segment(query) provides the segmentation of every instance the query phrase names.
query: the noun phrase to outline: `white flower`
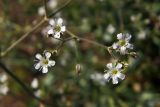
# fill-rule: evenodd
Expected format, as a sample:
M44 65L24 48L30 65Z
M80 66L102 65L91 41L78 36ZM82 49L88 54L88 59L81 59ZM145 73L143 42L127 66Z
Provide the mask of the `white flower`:
M48 30L48 35L50 35L54 37L55 38L60 38L60 35L64 33L63 32L67 31L66 30L66 28L67 27L63 26L63 19L61 18L59 18L56 20L51 19L49 22L50 26L51 24L51 29Z
M145 39L146 37L146 31L145 30L141 30L137 35L137 38L140 39Z
M107 28L107 32L111 34L113 34L114 33L116 29L115 28L112 24L109 24Z
M2 84L1 86L0 84L0 94L6 95L8 93L9 89L7 85L6 84Z
M131 35L129 34L123 34L121 33L117 35L118 42L114 43L112 46L112 48L116 50L117 51L119 51L122 55L123 53L123 55L128 53L128 49L133 49L133 45L129 43L130 39L131 39Z
M47 5L50 9L54 9L57 5L57 3L58 5L57 0L50 0L47 4Z
M105 85L105 81L106 82L103 75L99 73L93 73L95 74L91 74L90 77L91 79L96 81L100 83L101 85Z
M107 69L108 72L104 74L104 77L106 81L110 81L108 80L112 79L112 83L114 84L118 84L118 78L122 79L121 80L125 79L125 75L121 73L122 71L122 64L120 63L116 64L116 65L112 63L109 63L105 66L107 66L108 70Z
M34 95L38 97L40 97L42 95L42 91L40 90L38 90L34 92Z
M41 17L42 16L45 14L45 10L44 6L41 6L40 8L39 6L38 13Z
M34 88L38 88L39 82L38 84L38 79L36 78L34 78L31 83L31 87Z
M6 74L2 73L0 73L0 82L3 83L7 81L8 77Z
M35 69L36 69L39 70L37 69L42 70L42 73L47 73L48 71L48 67L54 66L55 65L55 61L54 60L50 60L51 54L50 52L45 52L44 55L45 55L44 58L41 54L37 53L39 54L36 54L35 58L36 57L37 60L38 58L37 62L38 61L35 65Z

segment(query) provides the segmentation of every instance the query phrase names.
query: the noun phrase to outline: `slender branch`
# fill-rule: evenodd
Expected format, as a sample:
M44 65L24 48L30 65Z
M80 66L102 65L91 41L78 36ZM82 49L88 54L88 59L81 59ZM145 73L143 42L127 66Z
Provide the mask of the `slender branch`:
M44 4L45 12L45 18L48 18L48 13L47 4L47 0L44 0Z
M48 105L52 107L50 103L34 95L32 91L20 80L17 76L13 74L14 73L10 71L4 64L0 62L0 67L9 75L23 88L31 97L44 104Z
M36 30L43 24L47 21L43 19L38 23L38 24L34 26L31 30L23 35L15 42L8 47L5 51L1 53L1 57L5 56L6 54L16 46L28 36Z
M4 56L16 46L28 36L36 30L43 24L47 21L48 21L48 18L50 18L66 7L72 0L68 0L68 2L66 2L63 6L59 8L50 15L47 17L45 16L38 24L33 27L33 29L32 29L28 32L23 35L15 42L8 47L5 51L0 53L0 57L3 57ZM45 10L46 12L46 16L48 14L47 7L47 2L48 1L44 0Z
M66 3L56 10L51 14L47 17L51 18L52 17L60 11L66 7L68 7L66 6L70 4L72 0L68 0Z
M103 48L108 50L108 47L104 45L99 43L85 38L79 37L74 34L68 30L66 32L72 37L70 38L74 38L80 41L84 41L89 43Z

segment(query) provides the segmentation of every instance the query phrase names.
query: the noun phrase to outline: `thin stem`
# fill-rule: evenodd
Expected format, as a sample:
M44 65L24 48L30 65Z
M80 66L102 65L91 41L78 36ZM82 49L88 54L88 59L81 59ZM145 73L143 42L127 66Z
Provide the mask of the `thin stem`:
M57 13L66 7L67 7L68 4L69 6L69 2L70 4L72 0L68 0L67 2L55 11L47 17L51 18L52 17Z
M48 18L50 18L66 7L72 0L69 0L69 1L65 3L62 7L58 8L57 10L47 17L45 16L38 24L33 27L33 29L32 29L28 32L23 35L15 42L8 47L5 51L0 53L0 57L3 57L4 56L16 46L28 36L36 30L43 24L47 21L48 21ZM44 0L45 7L46 15L48 14L47 7L47 2L48 1Z
M0 67L9 75L23 88L29 95L38 101L44 104L51 106L53 104L51 104L44 100L34 95L32 91L20 80L17 76L13 74L13 72L8 69L4 64L0 62Z
M47 21L44 19L42 19L38 24L33 27L33 29L32 29L28 32L23 35L15 42L8 47L5 51L1 53L1 57L5 56L6 54L16 46L28 36L36 30L43 24Z
M104 45L99 43L85 38L79 37L74 34L68 30L66 32L73 38L74 38L80 41L84 41L97 46L101 47L105 49L108 49L108 47Z
M44 0L44 4L45 12L45 18L48 18L48 13L47 4L47 0Z

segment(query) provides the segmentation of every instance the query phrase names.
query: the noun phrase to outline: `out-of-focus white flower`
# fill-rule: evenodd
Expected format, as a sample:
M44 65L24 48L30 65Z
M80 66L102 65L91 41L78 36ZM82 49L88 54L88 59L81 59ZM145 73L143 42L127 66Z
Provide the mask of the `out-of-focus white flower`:
M34 95L38 97L41 97L42 91L40 90L38 90L34 92Z
M50 11L51 10L55 8L56 8L57 4L58 4L57 1L58 0L49 0L47 3L47 7ZM38 14L41 16L45 15L45 8L46 7L42 6L38 8Z
M45 52L44 54L44 58L41 54L37 53L39 54L35 54L37 55L35 56L37 60L36 59L37 63L35 65L35 69L36 69L39 70L37 69L42 70L42 73L47 73L48 71L48 67L54 66L55 65L55 61L54 60L50 60L51 54L50 52Z
M64 26L63 25L63 19L61 18L59 18L56 20L51 19L49 22L50 26L51 24L51 29L48 30L48 34L50 37L50 35L54 37L55 38L60 38L61 34L64 34L62 33L66 31L66 27Z
M47 4L48 8L50 9L54 9L57 5L57 3L58 5L57 0L50 0Z
M112 24L109 24L107 28L107 32L111 34L113 34L114 33L116 29L115 28Z
M142 30L137 34L137 38L140 39L145 39L146 37L146 31Z
M0 87L0 94L5 95L8 93L9 89L7 85L5 84L1 84Z
M104 74L104 79L105 77L106 81L110 81L108 80L112 79L112 83L114 84L118 84L118 78L121 78L119 79L124 80L125 79L125 75L121 73L122 71L122 64L120 63L115 64L111 63L109 63L105 66L107 66L108 70L104 70L108 72Z
M38 13L41 17L42 16L45 14L45 10L44 6L41 6L40 8L39 6Z
M34 78L31 83L31 87L35 89L38 88L39 83L37 78Z
M113 49L120 52L120 53L124 55L127 54L129 49L133 49L133 45L129 43L130 39L131 39L131 35L129 34L123 34L121 33L117 35L118 42L114 43L112 46Z
M106 82L104 77L103 74L98 73L94 73L90 75L90 78L95 81L99 82L101 85L105 85L105 81Z
M2 73L0 73L0 82L3 83L7 81L8 77L6 74Z
M135 15L131 15L130 20L133 22L140 20L140 18L143 16L141 15L143 14L139 13Z

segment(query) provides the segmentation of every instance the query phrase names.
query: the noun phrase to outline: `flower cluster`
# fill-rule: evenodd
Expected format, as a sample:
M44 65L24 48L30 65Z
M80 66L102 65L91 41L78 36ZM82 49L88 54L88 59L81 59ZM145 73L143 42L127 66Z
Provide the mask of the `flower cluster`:
M104 75L105 80L108 81L111 79L112 79L112 83L114 84L118 84L118 80L120 79L123 80L125 79L125 75L121 72L123 72L125 67L127 66L125 65L118 61L119 62L113 63L109 63L105 66L109 69L104 71L107 72ZM126 55L130 53L129 52L132 48L133 50L133 45L129 43L131 38L131 35L129 34L124 34L121 33L117 34L117 37L118 41L114 43L112 43L114 44L110 47L117 52L118 52L122 55ZM128 64L127 65L128 67Z
M106 72L103 76L100 74L93 75L90 77L94 80L93 78L97 78L95 79L102 82L100 83L103 84L107 81L108 82L111 78L113 84L118 84L118 80L120 79L123 80L125 79L125 75L122 73L124 70L124 65L120 62L122 61L118 61L115 63L109 63L106 65L108 69L104 71ZM122 55L127 55L129 54L131 49L133 49L133 45L130 43L131 35L129 34L124 34L120 33L116 35L118 36L117 37L118 41L114 43L113 44L110 48L115 51L120 53ZM49 20L49 25L47 33L48 36L51 37L58 39L61 37L66 30L66 28L63 24L63 19L61 18L57 18L59 19L53 20L54 19ZM50 60L51 54L50 52L44 52L44 56L40 55L41 54L36 54L36 56L35 56L37 60L36 59L37 63L35 65L35 69L40 70L42 70L42 73L47 73L48 71L48 67L54 66L55 65L55 61L54 60ZM116 31L115 30L114 27L110 25L108 28L108 32L112 33ZM80 70L80 65L76 65L76 71L79 72ZM112 54L111 52L110 54Z

